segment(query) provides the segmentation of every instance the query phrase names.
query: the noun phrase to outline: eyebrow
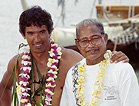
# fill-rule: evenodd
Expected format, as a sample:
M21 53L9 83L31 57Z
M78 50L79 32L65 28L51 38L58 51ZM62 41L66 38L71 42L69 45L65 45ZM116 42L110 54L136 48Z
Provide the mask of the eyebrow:
M47 30L45 29L43 29L38 32L43 32Z
M27 33L36 33L33 31L27 31ZM46 29L43 29L38 32L41 32L46 31Z
M89 38L96 36L102 36L100 35L95 34L95 35L90 36ZM83 39L88 39L88 37L83 37L85 38L80 38Z
M33 33L35 32L29 31L27 31L28 34Z

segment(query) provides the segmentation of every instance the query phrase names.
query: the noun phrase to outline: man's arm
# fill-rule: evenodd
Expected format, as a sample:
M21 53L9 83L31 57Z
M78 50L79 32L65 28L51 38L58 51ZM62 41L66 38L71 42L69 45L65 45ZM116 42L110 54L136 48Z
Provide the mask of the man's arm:
M13 69L14 68L17 57L13 57L15 58L12 58L9 62L7 70L4 75L0 84L0 102L1 106L11 106L12 96L12 90L13 80L14 78L12 74ZM12 75L11 79L10 80L9 79L11 75ZM9 82L7 85L8 79L9 80Z
M115 62L116 63L121 61L125 63L130 61L129 60L129 59L123 52L119 51L113 51L112 53L111 62Z
M6 84L3 83L3 81L0 83L0 95L1 93L0 98L0 102L1 106L11 106L12 96L12 92L11 88L6 87L5 89ZM6 79L3 78L4 81Z

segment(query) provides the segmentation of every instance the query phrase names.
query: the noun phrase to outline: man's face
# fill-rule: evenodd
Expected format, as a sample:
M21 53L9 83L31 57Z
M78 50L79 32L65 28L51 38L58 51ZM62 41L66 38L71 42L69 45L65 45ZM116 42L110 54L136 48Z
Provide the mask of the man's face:
M104 59L104 55L106 48L107 39L107 35L105 35L105 36L101 34L100 29L95 25L90 25L86 27L84 27L84 26L79 29L79 41L76 41L76 44L81 53L87 60L87 64L90 65L96 64L103 60ZM83 47L84 46L80 44L83 42L84 43L85 41L89 41L88 40L90 41L86 44L88 45ZM94 36L98 36L98 38L96 37ZM99 40L96 40L97 39Z
M32 26L34 25L27 27L25 29L25 36L23 36L27 41L30 47L31 51L37 53L41 53L46 51L46 49L48 49L50 45L49 39L50 35L48 32L46 25L42 25L41 27L37 26Z

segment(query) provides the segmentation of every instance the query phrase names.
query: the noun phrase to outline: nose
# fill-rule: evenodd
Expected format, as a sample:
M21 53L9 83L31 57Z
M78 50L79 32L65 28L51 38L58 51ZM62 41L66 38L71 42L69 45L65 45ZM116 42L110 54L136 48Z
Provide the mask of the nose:
M94 45L90 39L88 42L88 47L90 47L94 46Z
M36 42L40 41L41 39L39 34L36 34L35 39Z

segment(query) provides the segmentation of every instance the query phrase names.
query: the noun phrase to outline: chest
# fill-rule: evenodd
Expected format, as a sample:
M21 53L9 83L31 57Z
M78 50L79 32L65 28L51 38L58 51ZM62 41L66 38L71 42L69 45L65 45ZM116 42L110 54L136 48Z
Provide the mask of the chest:
M120 106L120 101L119 90L116 79L115 75L111 74L113 73L105 72L104 81L103 85L104 83L104 85L102 89L101 90L100 98L99 101L100 101L98 106L104 106L104 103L106 106L110 104L112 105L110 106ZM88 97L92 97L92 93L94 92L94 88L95 82L98 76L98 72L97 71L95 72L92 73L94 74L88 73L87 74L88 77L86 78L85 87L85 94L86 98L88 98L87 101L90 103L92 99L93 98L89 98ZM108 69L107 71L109 71Z
M98 106L110 106L108 105L115 106L120 106L119 88L118 87L117 82L117 78L115 74L114 75L114 71L106 69L105 74L104 72L104 77L103 88L101 88L101 91L99 101L100 101ZM97 65L93 67L86 67L87 71L85 71L85 75L84 90L84 94L86 102L90 104L93 98L92 94L94 93L94 90L96 90L98 82L97 81L97 85L96 82L98 78L99 68ZM74 69L73 74L74 75L73 78L75 78L75 79L73 79L73 83L74 81L77 78L76 75L75 76L76 73ZM80 76L78 75L77 75L78 77ZM99 82L101 81L100 79Z
M48 69L47 63L43 63L45 64L37 64L35 65L34 63L33 68L33 70L31 70L30 75L31 79L30 82L31 84L33 79L35 82L37 82L37 83L34 83L36 89L39 88L40 84L39 86L39 83L38 83L40 79L40 75L43 79L44 82L47 78L48 80L48 71L51 71L49 70ZM54 83L56 84L55 91L58 90L64 89L63 88L66 76L67 73L70 67L71 66L66 63L68 62L65 62L61 59L58 67L56 68L58 69L57 74L56 74L58 78L55 78L55 82ZM32 85L31 88L32 90Z

